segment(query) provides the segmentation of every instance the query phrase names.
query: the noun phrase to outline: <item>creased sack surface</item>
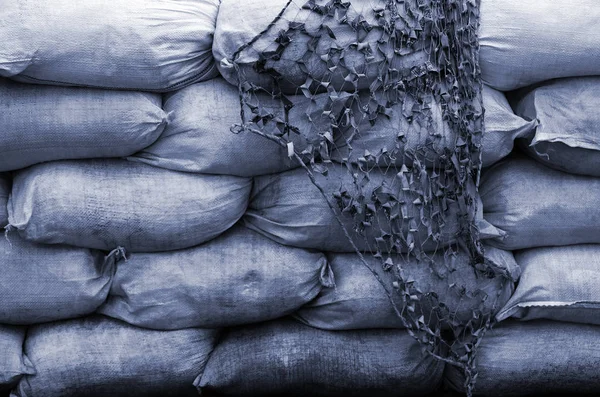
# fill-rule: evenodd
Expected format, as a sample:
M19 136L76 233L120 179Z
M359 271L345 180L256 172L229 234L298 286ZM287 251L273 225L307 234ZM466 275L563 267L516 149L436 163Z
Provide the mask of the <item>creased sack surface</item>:
M31 324L77 317L94 312L105 300L109 292L114 263L110 259L106 260L103 253L86 249L59 245L45 245L27 242L21 239L17 233L9 233L6 237L0 238L0 313L0 323L11 324Z
M0 78L0 127L3 131L0 135L0 171L15 170L46 161L56 160L107 157L120 157L132 154L152 144L161 134L167 123L167 116L161 108L162 104L161 97L156 94L80 88L56 87L23 84Z
M63 243L76 246L108 250L121 246L132 252L166 251L198 245L215 237L233 225L242 215L246 208L251 186L251 179L228 176L198 175L170 171L124 160L89 160L45 163L15 173L12 195L9 201L9 221L26 240L52 244Z
M554 170L522 155L512 155L504 161L497 164L484 173L481 182L480 192L483 203L484 218L499 230L503 237L489 240L489 244L509 250L547 246L557 246L592 243L600 243L600 179L594 177L574 175Z
M310 81L323 81L333 62L338 68L332 73L331 82L336 89L354 87L355 82L360 89L367 89L381 74L380 68L386 67L409 73L411 68L425 64L429 59L428 48L422 48L424 44L415 48L402 48L400 55L393 51L398 48L387 40L375 9L383 9L387 3L383 0L350 2L346 16L348 21L362 21L368 33L359 39L359 35L351 26L332 19L324 24L321 14L302 8L306 1L292 1L280 20L250 47L241 52L235 61L242 70L243 80L267 88L271 82L269 75L255 73L253 67L266 52L278 50L277 39L293 25L303 24L303 28L295 29L296 34L279 59L266 61L265 68L271 68L282 77L286 91L293 92L306 83L310 85ZM240 77L232 62L235 53L267 28L286 5L287 0L266 1L262 0L241 1L237 0L223 0L220 6L216 27L213 51L219 70L226 80L235 85ZM404 20L396 20L397 28L411 30L412 17L404 13ZM312 44L310 34L302 33L304 28L313 35L323 32L327 27L331 33L320 36L317 44ZM345 80L347 70L351 72L350 77L355 76L355 81ZM330 49L345 49L343 56ZM387 58L391 63L382 66ZM315 51L307 52L311 45ZM369 64L365 65L365 58L369 59ZM364 54L372 54L371 59Z
M530 138L534 133L538 121L531 117L528 121L514 113L504 93L487 86L483 85L482 95L483 99L483 105L485 109L485 131L482 138L482 164L484 168L492 165L510 154L514 146L514 141L518 138Z
M492 316L501 309L508 300L514 290L514 282L518 277L520 272L511 252L501 250L491 247L485 247L486 258L499 274L487 274L475 270L469 263L469 255L461 251L447 261L444 261L444 254L432 254L430 260L417 261L414 257L407 261L400 258L394 258L394 263L401 263L402 273L405 280L413 280L414 286L425 294L432 294L438 297L431 301L425 299L419 303L417 310L423 314L427 322L433 324L439 319L446 328L454 322L464 325L473 317L473 311ZM381 284L356 254L329 254L329 259L335 279L335 288L323 289L314 301L302 307L294 316L305 324L318 328L332 330L379 328L404 328L402 321L395 312L386 291L390 292L398 308L402 311L406 310L399 293L392 287L395 280L392 270L384 271L381 265L381 260L370 256L364 256L367 263L379 276L386 286ZM447 311L434 308L437 298L447 307ZM513 279L503 278L501 274L509 276Z
M500 321L509 317L518 318L523 320L544 319L559 321L565 321L600 325L600 256L600 245L576 245L561 247L545 247L515 252L515 257L522 269L522 275L515 293L510 300L497 316Z
M7 205L8 199L10 192L10 183L8 179L7 175L0 173L0 229L8 224L8 210Z
M190 249L165 253L133 254L127 260L119 263L109 299L99 312L138 326L159 329L176 329L190 327L219 327L264 321L281 317L294 311L315 297L323 287L321 279L329 275L325 255L280 245L242 226L235 226L223 235L207 243Z
M597 369L600 364L600 346L598 342L600 335L600 327L596 326L539 320L528 322L511 321L499 324L486 334L478 348L477 361L478 376L474 391L474 396L518 396L555 395L559 396L589 394L596 395L600 387L600 376ZM464 392L462 371L448 364L446 368L445 379L452 389Z
M550 167L570 173L596 176L600 176L600 115L598 111L600 107L600 77L583 77L579 78L562 79L547 83L536 88L524 96L518 103L515 110L521 116L530 120L538 120L539 124L532 139L528 140L529 146L522 145L530 156Z
M214 77L217 72L211 52L212 41L219 4L219 0L122 0L109 2L98 0L79 2L76 7L71 0L52 0L41 3L16 0L4 0L2 6L2 21L0 25L0 75L17 79L24 82L57 85L77 85L95 87L131 89L146 91L168 91L177 89L193 82Z
M29 328L24 350L36 369L37 375L24 377L13 392L13 397L40 396L50 397L107 396L123 397L168 396L176 397L197 395L192 384L195 376L202 372L216 341L217 330L193 329L173 331L157 331L138 328L101 316L94 316L80 319L39 325Z
M422 353L418 343L403 330L378 330L329 332L315 329L288 319L230 329L220 342L211 356L203 375L198 377L195 382L202 395L268 396L272 395L381 396L412 396L430 393L439 387L444 367L444 363Z
M600 9L596 0L539 0L526 2L519 0L481 0L479 37L480 49L480 60L483 82L499 90L508 91L546 80L562 77L596 75L600 75L600 32L597 27L600 16Z
M27 357L23 353L23 343L25 338L26 328L6 325L0 325L0 394L2 395L15 385L22 376L28 374L35 374L35 370Z
M435 222L431 222L431 237L427 226L419 221L423 219L420 207L412 202L420 197L417 193L401 190L404 182L401 177L392 177L374 169L370 174L371 179L363 189L368 203L374 191L384 185L407 202L406 213L415 219L414 223L404 222L400 219L393 220L381 210L374 214L372 222L375 227L367 229L365 233L354 232L355 218L349 214L340 212L335 194L341 200L348 196L356 197L356 187L352 176L343 165L330 165L327 176L315 174L316 181L325 191L327 200L312 183L304 169L299 169L278 174L264 176L255 178L250 205L243 219L247 226L280 243L292 246L336 252L356 252L344 233L335 217L339 216L359 250L374 250L378 243L375 239L383 232L389 232L393 228L402 229L401 234L408 234L408 229L415 230L413 237L416 245L422 246L424 251L432 251L453 241L460 232L456 214L456 204L448 202L448 223L443 228ZM335 212L327 205L328 201L334 206Z

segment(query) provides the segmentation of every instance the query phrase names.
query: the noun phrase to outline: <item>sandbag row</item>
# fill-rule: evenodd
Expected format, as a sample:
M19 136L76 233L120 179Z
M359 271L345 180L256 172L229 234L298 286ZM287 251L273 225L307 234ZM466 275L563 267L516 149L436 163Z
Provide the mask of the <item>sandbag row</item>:
M147 330L99 315L79 319L36 325L27 329L0 325L0 346L4 347L0 360L0 392L13 388L11 396L18 397L45 395L50 397L101 396L176 396L217 395L346 395L359 396L374 392L378 395L427 395L440 387L445 366L444 362L422 352L418 342L402 330L363 330L334 332L315 329L288 318L219 331L197 328L169 331Z
M87 2L73 9L67 0L53 0L42 5L24 5L16 0L12 0L3 5L3 17L12 23L2 25L0 35L9 38L0 49L0 75L28 82L55 85L76 85L156 91L176 90L197 81L210 79L217 74L214 56L222 76L236 84L238 77L232 63L234 56L244 72L244 78L260 83L262 79L246 66L259 59L259 51L274 50L278 32L289 28L291 21L303 23L309 31L317 30L322 20L315 14L293 3L266 35L253 45L253 51L241 48L270 26L287 1L275 1L266 6L264 1L244 2L242 7L237 0L215 1L174 1L140 0L106 4L100 1ZM600 39L594 24L600 16L594 0L579 0L572 2L546 0L525 4L517 0L487 0L480 3L480 58L483 80L496 89L507 91L550 79L573 76L600 75L597 59L600 55L597 44ZM332 44L348 48L357 38L348 25L328 22L327 26L334 38L317 48L304 69L299 66L310 36L293 43L283 59L275 63L274 69L291 83L293 90L305 83L306 72L315 77L325 73L327 65L321 58ZM377 23L377 3L355 2L347 17L350 21L361 14L367 23L375 27L365 39L365 43L376 43L382 32ZM394 59L393 67L401 71L422 65L430 58L425 41L420 47L414 48ZM345 54L344 69L360 73L364 56L356 49ZM366 89L378 75L377 65L382 59L376 58L359 81ZM372 52L379 57L394 56L392 44ZM555 29L557 14L569 30ZM340 81L334 80L334 85L342 87L347 83L340 72ZM70 41L70 37L78 37L77 43ZM36 29L20 29L29 25Z
M0 265L5 276L11 282L0 283L0 324L24 325L73 318L96 312L145 328L167 330L193 327L216 328L271 320L293 313L300 321L317 328L336 330L372 328L404 328L403 324L394 310L389 295L395 298L395 304L401 312L406 304L394 290L392 272L384 271L376 258L367 257L368 263L364 264L356 254L330 254L328 260L323 254L281 245L239 225L210 242L190 249L160 253L133 253L124 258L118 250L106 256L99 251L67 246L28 243L12 232L0 244ZM476 309L483 315L495 315L511 296L514 280L518 279L519 269L510 252L487 247L486 257L497 269L497 276L482 275L470 266L467 254L459 254L448 264L440 253L427 261L413 260L405 265L400 257L405 276L414 280L415 286L425 293L438 295L447 308L446 318L425 301L419 309L433 327L436 321L465 323ZM369 268L373 269L386 285L382 285Z
M240 123L240 92L220 77L212 80L195 84L165 97L164 109L170 116L170 121L158 141L128 159L179 171L246 176L255 176L283 172L300 166L296 159L289 159L287 148L248 130L236 133L231 132L231 127ZM297 127L300 133L291 136L296 152L300 152L310 144L315 144L320 131L332 130L332 143L327 154L332 161L341 163L345 159L355 164L376 163L382 167L410 165L413 159L405 153L418 153L432 165L444 148L450 149L455 145L456 137L442 117L441 105L435 104L432 115L436 137L416 121L408 122L402 114L409 104L399 104L391 108L386 117L378 117L371 126L371 121L359 113L361 98L344 97L331 104L330 117L315 116L326 102L327 93L308 98L303 95L290 95L286 97L294 104L284 122L283 103L263 93L257 93L256 98L250 101L251 105L260 106L264 112L278 117L259 125L251 123L247 126L273 135L286 125ZM482 161L485 168L511 153L515 138L530 136L538 122L534 119L529 121L515 115L503 93L484 85L483 94L483 105L486 110L486 130L482 142ZM353 137L349 132L351 125L342 122L350 115L356 117L361 132ZM390 155L374 160L364 153L379 155L384 151ZM347 107L354 112L346 113Z
M160 253L133 253L124 258L118 250L106 256L99 251L62 245L49 245L26 242L14 233L8 233L5 239L0 240L0 267L4 281L0 282L0 324L31 324L80 317L96 311L141 327L157 329L177 329L193 327L213 328L271 320L291 313L313 299L324 286L333 286L334 281L324 255L280 245L242 226L236 226L218 238L202 245L184 250Z

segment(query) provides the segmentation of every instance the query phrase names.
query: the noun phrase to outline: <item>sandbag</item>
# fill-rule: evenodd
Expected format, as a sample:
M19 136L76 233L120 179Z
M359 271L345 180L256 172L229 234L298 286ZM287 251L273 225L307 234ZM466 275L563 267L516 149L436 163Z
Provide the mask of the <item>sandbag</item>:
M0 325L0 393L2 395L18 382L21 377L27 374L31 375L35 374L35 370L27 357L23 353L23 343L25 339L26 329L22 327L4 325Z
M219 4L219 0L128 0L114 1L92 0L79 3L75 8L70 0L52 0L41 3L16 0L7 0L3 2L2 19L7 22L0 24L0 36L5 38L0 45L0 75L13 78L23 82L57 85L76 85L92 87L130 89L146 91L166 91L175 90L197 81L215 77L217 72L211 52L212 41Z
M421 216L426 214L416 200L424 200L418 193L401 188L407 183L401 171L398 175L384 173L376 169L370 172L370 178L362 188L365 198L365 208L359 209L366 213L372 224L363 231L355 231L355 220L349 211L341 212L338 204L352 206L344 201L347 197L357 197L358 193L352 175L344 166L333 164L327 168L329 173L325 176L314 172L315 180L325 193L326 199L309 178L305 170L299 169L278 174L262 176L255 178L249 207L243 219L246 226L282 244L305 248L336 252L356 252L337 220L336 215L341 220L357 248L362 251L375 250L379 244L382 250L386 248L376 239L393 229L399 234L409 236L404 244L398 242L398 247L406 251L412 238L415 246L422 247L424 251L432 251L455 240L459 233L457 202L447 202L447 211L443 211L447 223L443 225L437 222L438 218L431 222ZM399 201L403 201L402 215L408 218L413 217L413 222L403 221L402 217L395 219L387 215L383 208L371 214L369 205L373 203L373 194L385 194L386 190L397 196ZM423 192L430 191L428 185L431 181L427 178L422 187ZM333 206L335 212L328 206L328 202ZM401 210L392 208L392 212Z
M8 199L10 192L10 184L7 176L0 173L0 228L6 226L8 223L8 210L7 205Z
M251 186L251 179L227 176L197 175L166 170L124 160L106 160L67 161L39 164L15 173L12 194L9 200L9 223L27 240L41 243L58 244L62 243L82 247L111 250L119 245L132 252L149 252L174 250L198 245L215 237L233 225L242 215L246 208Z
M423 395L434 391L439 387L444 367L444 363L422 353L419 344L403 330L378 330L333 332L318 330L287 319L231 329L223 337L210 358L203 375L198 377L195 383L202 395L270 396L274 395L317 396L407 396Z
M9 80L0 78L0 127L2 131L0 138L0 171L16 170L34 164L52 160L128 156L152 144L162 133L167 123L167 115L161 108L161 97L157 94L77 88L41 86L16 83Z
M111 279L114 268L114 255L106 257L102 252L60 245L45 245L32 243L22 240L17 233L8 233L5 238L0 238L0 273L3 277L0 281L0 323L9 324L31 324L78 317L94 312L105 300L109 292Z
M235 226L223 235L205 244L185 250L164 253L134 254L118 265L108 301L100 308L99 312L138 326L159 329L177 329L191 327L220 327L271 320L289 314L314 298L320 291L323 284L331 286L333 282L329 274L325 255L280 245L242 226Z
M512 250L545 246L557 246L592 243L600 243L600 178L574 175L554 170L522 155L514 155L495 165L483 174L479 191L483 202L484 218L504 236L488 240L490 244L503 249Z
M600 388L600 377L597 370L600 360L600 347L597 342L600 337L600 327L596 326L549 321L539 320L528 322L519 322L511 321L502 323L486 333L478 348L476 362L478 374L473 395L485 396L579 395L589 393L595 396ZM462 370L449 365L446 368L445 379L451 388L464 393Z
M600 33L597 28L597 23L600 18L600 8L595 0L542 0L525 2L520 0L489 0L481 2L479 39L480 47L480 63L483 81L487 84L499 90L508 91L546 80L574 76L600 75Z
M291 2L280 18L270 27L289 1L285 0L268 1L262 0L243 1L235 0L222 0L219 9L213 47L213 53L221 75L231 83L236 85L240 76L237 68L241 70L243 80L264 87L272 85L271 79L254 71L253 65L263 57L265 52L276 51L283 32L296 25L292 41L286 44L285 51L275 60L268 59L263 68L271 68L282 77L281 83L285 90L292 94L305 84L309 87L312 81L321 82L326 73L333 71L330 83L336 89L351 88L367 89L381 74L380 67L397 68L399 76L410 73L411 68L423 65L429 60L427 43L418 41L410 48L403 48L398 55L396 46L388 40L380 18L384 18L375 10L383 10L386 4L384 0L368 1L353 1L347 9L345 17L349 21L361 19L368 30L361 38L357 28L336 19L329 19L324 23L322 14L302 7L305 3ZM395 20L397 30L412 28L413 14L399 10L404 17L403 21ZM269 31L259 38L255 38L268 27ZM336 53L335 48L344 49L343 55ZM365 54L372 55L368 63L365 62ZM349 80L344 80L347 71L351 71ZM313 36L318 37L318 43L313 43ZM323 26L327 26L329 34L325 34ZM334 63L338 68L328 69ZM252 41L252 47L244 46ZM356 45L364 43L366 48ZM238 50L242 51L233 59ZM301 33L305 28L308 33Z
M598 315L600 307L600 245L576 245L561 247L544 247L515 252L515 257L522 269L522 275L515 293L498 314L496 318L500 321L511 317L523 320L544 319L594 324L600 325L600 319Z
M519 138L532 138L538 121L534 118L525 119L519 116L515 115L504 93L496 90L488 86L483 85L482 95L483 99L483 105L485 109L485 131L482 138L482 164L484 168L492 165L510 154L514 147L515 140Z
M236 134L231 131L232 125L241 123L239 90L219 77L209 81L198 83L179 91L167 97L163 108L170 113L171 121L158 141L129 159L165 168L181 171L247 176L260 175L284 171L300 165L289 158L287 148L247 130ZM304 135L308 135L313 127L304 113L293 111L288 122L300 129L302 135L291 135L298 150L307 145ZM274 114L283 114L282 104L266 95L261 95L261 105ZM295 109L306 110L311 102L303 96L296 96L297 104ZM265 132L274 133L267 127ZM278 127L272 122L273 129Z
M535 88L519 100L515 110L518 114L527 119L539 121L535 135L522 146L530 156L550 167L570 173L596 176L600 176L600 117L597 110L600 105L600 77L580 77L553 81Z
M80 319L39 325L29 329L24 348L27 355L37 370L36 376L24 376L13 392L13 397L21 397L42 395L47 397L104 396L192 396L197 395L192 384L195 376L202 372L218 336L217 330L191 329L172 331L157 331L138 328L101 316L94 316Z
M394 257L394 262L400 264L405 280L414 280L414 286L425 294L435 294L448 310L439 312L439 307L435 307L435 300L422 299L417 309L424 315L427 322L431 327L441 317L443 328L453 324L465 324L472 319L474 311L483 316L492 316L500 310L509 299L514 289L514 282L520 274L519 269L511 253L490 247L485 247L486 258L497 273L488 276L476 271L469 263L468 253L460 251L448 261L444 261L444 254L433 254L429 260L418 261L413 257L407 262L404 258ZM323 289L314 301L302 307L294 316L305 324L321 329L338 330L376 328L404 328L402 321L395 312L385 290L390 292L399 310L405 313L405 306L400 295L393 287L395 279L390 271L383 270L380 259L365 255L366 262L379 276L386 286L381 284L356 254L332 254L328 257L335 279L335 288Z

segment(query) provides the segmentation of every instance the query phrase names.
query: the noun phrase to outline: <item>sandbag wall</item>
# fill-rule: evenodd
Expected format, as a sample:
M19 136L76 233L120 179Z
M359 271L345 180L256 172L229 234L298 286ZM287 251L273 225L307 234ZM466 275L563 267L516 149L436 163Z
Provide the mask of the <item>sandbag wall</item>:
M508 98L517 117L534 126L521 131L513 130L506 137L515 143L513 152L502 160L498 152L497 163L484 170L480 186L485 218L501 236L488 241L492 246L512 251L522 273L514 294L496 316L498 323L485 336L478 348L477 360L478 376L473 395L504 396L597 394L600 386L595 368L600 360L596 342L600 332L597 316L600 248L600 219L598 212L600 201L600 119L597 111L600 95L600 37L594 27L600 19L600 7L595 2L585 1L568 2L554 1L523 2L482 0L480 37L481 43L481 63L484 82ZM446 383L455 390L464 392L464 377L454 368L446 367ZM571 26L568 35L554 29L557 15Z
M424 353L393 309L385 289L360 261L335 223L335 218L300 166L284 148L250 132L232 133L230 127L240 121L240 90L227 72L221 78L213 55L239 41L231 24L238 9L238 2L141 0L112 3L93 1L77 4L56 0L38 6L11 0L2 5L0 35L9 38L0 44L0 225L5 231L0 246L0 393L16 396L153 396L291 394L362 395L377 392L382 395L425 395L441 387L445 362ZM452 282L471 293L469 300L453 295L450 309L467 319L483 294L494 298L481 310L494 312L512 293L512 283L475 278L464 253L456 258ZM363 143L366 150L374 142L393 147L399 127L414 145L418 145L398 114ZM421 289L444 296L447 286L415 262L406 268ZM504 272L517 272L511 253L490 248L490 259ZM347 176L339 163L331 168L330 191ZM284 5L254 3L255 12L271 12ZM264 95L260 104L276 112L282 104ZM298 113L293 123L305 123L305 137L316 128ZM434 109L441 135L446 134L439 109ZM443 256L439 255L431 262L445 273ZM298 109L310 102L302 95L294 96ZM340 157L350 153L339 136ZM313 223L295 224L305 218Z
M306 76L327 73L312 57L300 68L297 49L315 43L292 44L293 61L284 60L276 72L286 76L286 103L259 89L251 99L243 98L241 87L271 83L249 66L260 61L250 50L231 63L247 42L266 47L270 41L257 38L278 15L288 1L181 0L89 1L76 6L65 0L34 4L8 0L2 9L0 57L0 226L6 230L0 242L0 396L38 396L337 395L423 396L447 387L464 393L464 371L444 361L447 351L429 355L399 313L415 309L393 293L398 285L376 255L367 255L376 236L354 234L351 218L338 218L326 198L355 188L345 163L371 165L367 189L374 191L386 180L386 170L414 165L412 156L386 156L374 151L422 150L425 169L434 167L436 152L452 150L457 140L439 102L427 107L437 137L431 140L422 124L407 119L408 105L392 107L377 124L366 117L339 126L338 135L327 136L335 150L324 155L327 172L311 180L293 148L309 148L340 108L333 107L323 116L323 105L332 99L326 91L306 96ZM389 256L417 292L432 298L418 306L424 325L440 321L440 308L425 303L443 301L443 313L453 313L441 331L451 344L454 330L478 318L494 317L501 322L486 334L478 347L476 394L525 394L551 388L558 392L595 391L600 387L592 371L599 358L593 339L599 335L593 315L600 233L597 199L600 195L596 106L600 83L600 63L589 21L595 16L568 7L569 17L582 22L565 59L541 56L556 50L538 13L550 11L510 1L482 0L480 29L485 129L481 144L480 206L476 221L488 270L474 269L469 253L461 248L450 256L439 247L453 244L459 228L449 223L431 241L431 230L410 226L410 232L427 253L426 260ZM343 88L355 84L363 99L376 84L369 70L330 83ZM520 37L506 37L503 20L528 27L540 53L532 54ZM276 135L282 124L300 127L287 147L249 130ZM358 66L353 37L335 29L324 33L353 49L345 62ZM280 19L278 27L296 27L310 15L303 8ZM430 54L421 47L396 66L410 70ZM499 37L511 40L511 58L494 52ZM265 116L249 120L252 129L235 130L243 112ZM354 8L372 17L373 2L352 1ZM352 128L365 131L348 143ZM287 118L273 122L270 115L283 112ZM577 0L589 12L591 0ZM420 203L414 201L409 211L418 213ZM273 42L285 42L285 35L273 36ZM541 368L539 376L526 368Z

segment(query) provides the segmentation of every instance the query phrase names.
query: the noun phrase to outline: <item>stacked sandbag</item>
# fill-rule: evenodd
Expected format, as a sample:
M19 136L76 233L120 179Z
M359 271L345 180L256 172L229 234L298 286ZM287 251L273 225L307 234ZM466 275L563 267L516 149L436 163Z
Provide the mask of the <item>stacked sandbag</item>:
M532 138L523 141L523 147L530 156L550 167L569 173L600 177L600 117L597 110L600 105L600 77L582 77L557 80L541 84L528 92L519 99L515 109L519 115L529 120L535 120L539 123Z
M316 297L323 287L332 287L334 282L326 259L323 254L280 245L238 224L223 235L202 245L184 250L160 253L134 253L118 264L108 300L99 312L141 327L157 329L178 329L192 327L216 328L265 321L282 317L296 310Z
M439 321L447 328L454 324L468 323L474 312L479 312L482 317L487 315L494 316L507 302L514 290L514 282L518 279L520 272L511 252L505 251L491 247L485 247L486 258L495 269L497 274L488 275L478 271L469 264L469 255L465 252L458 252L452 261L445 261L442 253L435 254L425 262L414 259L404 264L400 258L394 258L394 262L402 264L402 271L407 280L413 280L415 287L432 298L423 302L419 308L428 323ZM302 322L313 327L330 330L341 330L383 328L405 328L405 325L395 311L389 296L394 297L395 304L402 311L407 310L407 303L394 294L393 283L395 279L390 271L383 270L378 259L371 256L364 256L365 263L355 254L330 254L329 259L335 279L335 288L324 288L316 299L295 313L295 317ZM446 308L441 311L435 297L442 298Z
M596 395L600 387L600 380L596 369L600 361L600 350L597 343L600 333L600 326L543 320L527 322L507 321L489 331L478 348L477 360L478 376L473 395L480 396L585 395ZM451 388L464 393L464 379L461 371L451 366L446 366L445 380Z
M65 85L164 92L179 89L194 82L213 78L217 73L211 51L212 41L219 4L218 0L126 0L107 2L100 0L86 1L75 6L69 0L53 0L38 4L13 0L3 1L0 35L5 38L0 45L0 75L23 82L54 85Z
M597 28L597 22L600 18L600 10L595 0L540 0L529 2L517 0L487 0L481 2L479 39L480 45L480 63L483 81L492 87L505 92L544 81L563 77L600 75L600 46L600 34Z
M17 324L26 325L79 317L92 313L105 301L110 288L116 260L114 255L105 256L102 252L63 245L47 245L32 243L23 240L15 233L7 233L5 238L0 238L0 272L6 281L0 282L0 324Z
M222 338L210 358L202 375L197 377L195 384L202 395L271 396L277 395L360 396L372 395L383 396L412 396L427 395L439 388L444 368L444 363L422 353L418 343L403 330L373 330L332 332L315 329L289 319L283 319L256 325L232 328Z
M560 247L545 247L523 250L516 252L515 257L522 269L522 275L518 286L514 294L497 316L498 320L503 320L510 317L520 319L525 321L539 319L543 319L600 325L600 320L597 316L597 311L600 304L600 295L597 290L600 283L600 245L594 244L585 244Z
M600 243L600 207L597 202L600 195L600 178L566 173L552 169L521 154L515 154L490 168L482 177L480 192L483 203L484 218L499 230L503 236L489 240L489 244L505 249L512 250L544 246L560 246L577 244Z
M38 163L55 160L113 157L121 157L130 155L152 144L161 134L167 124L167 114L161 109L162 101L160 95L140 92L112 91L98 89L40 86L18 83L0 77L0 127L2 131L0 138L0 172L20 169Z
M320 189L308 178L304 169L299 169L255 178L249 206L243 219L246 226L282 244L312 249L319 249L332 252L345 252L368 251L378 246L378 228L388 233L401 229L403 233L411 235L415 245L424 246L426 251L434 251L455 241L459 234L460 225L456 219L459 204L440 200L438 212L441 212L441 207L447 204L451 224L441 227L434 222L427 224L423 218L421 208L416 201L422 198L417 192L403 189L407 182L401 173L391 176L378 169L374 169L363 187L364 191L377 193L381 186L398 194L405 204L402 209L404 218L393 218L382 209L373 214L375 228L369 229L364 233L357 232L354 226L355 219L348 213L343 213L338 209L338 200L356 195L358 189L350 172L342 165L334 164L329 167L327 175L314 174L316 182ZM374 197L367 197L367 205L374 203ZM405 218L416 218L411 222L403 222ZM409 246L405 243L402 248L406 253ZM344 228L349 233L350 241L344 232Z
M319 9L322 5L314 2L306 4L277 0L270 1L256 0L240 2L236 0L224 0L220 4L213 47L213 51L219 70L225 79L235 85L240 81L263 87L270 87L272 83L268 74L261 74L256 65L265 62L261 69L272 70L271 75L282 76L281 83L287 93L293 93L312 84L329 83L336 89L368 89L380 76L384 67L398 71L397 80L409 75L412 68L424 65L429 59L427 46L430 42L416 40L416 45L398 50L394 41L389 40L390 29L385 29L382 20L386 16L391 19L390 15L381 15L386 3L382 0L368 2L356 1L346 4L344 8L346 14L324 21L323 16L329 12ZM398 9L404 19L395 21L398 31L405 29L417 38L421 31L413 28L420 22L417 16L407 11ZM357 35L357 27L346 21L354 21L366 30ZM365 54L372 54L369 64L365 64ZM274 53L280 56L265 59L265 54ZM282 52L277 43L286 44ZM284 35L289 35L290 43L286 42ZM345 50L338 54L335 49Z
M88 318L43 324L29 328L24 347L25 353L35 368L35 374L29 374L22 378L12 395L16 397L37 396L42 395L50 397L94 396L197 396L192 383L195 377L202 373L219 334L216 330L192 329L169 331L159 331L137 328L119 321L100 316L93 316Z
M9 202L9 221L11 229L16 229L22 237L29 241L50 244L65 244L108 251L120 246L132 252L153 252L186 248L203 243L219 235L235 223L245 211L252 182L249 178L181 173L116 159L112 160L98 160L51 162L38 165L16 172L14 176L12 192Z

